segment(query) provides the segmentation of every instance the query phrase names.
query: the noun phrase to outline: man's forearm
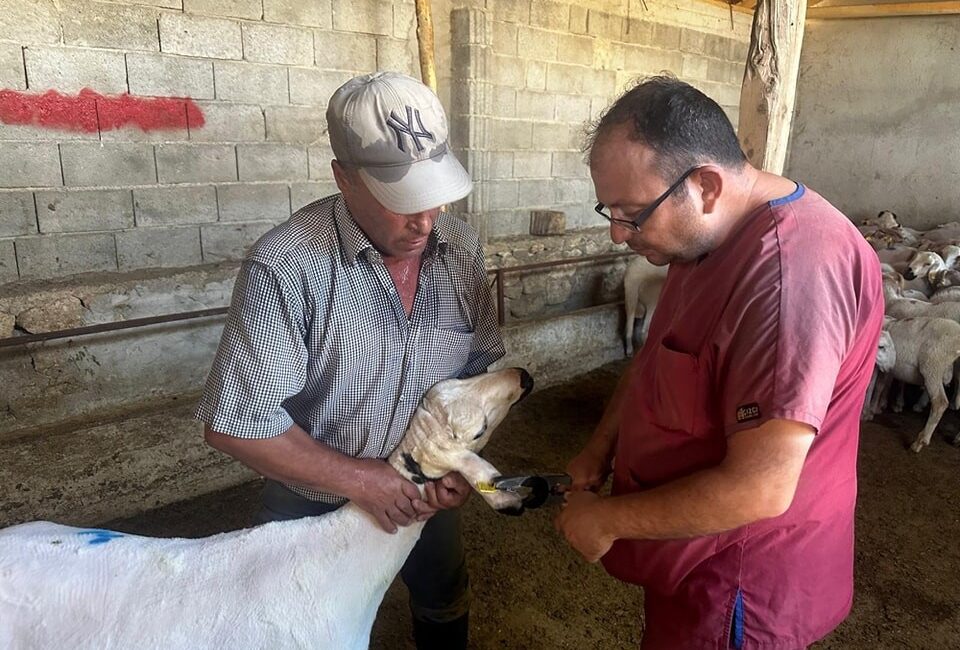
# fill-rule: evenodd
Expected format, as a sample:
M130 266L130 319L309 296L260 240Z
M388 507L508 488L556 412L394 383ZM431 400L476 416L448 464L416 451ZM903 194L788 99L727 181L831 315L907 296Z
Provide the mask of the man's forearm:
M295 424L282 435L263 439L244 439L213 431L208 425L205 430L205 438L210 445L230 455L267 478L316 490L348 497L359 480L359 468L355 459L345 455L311 438L302 428Z

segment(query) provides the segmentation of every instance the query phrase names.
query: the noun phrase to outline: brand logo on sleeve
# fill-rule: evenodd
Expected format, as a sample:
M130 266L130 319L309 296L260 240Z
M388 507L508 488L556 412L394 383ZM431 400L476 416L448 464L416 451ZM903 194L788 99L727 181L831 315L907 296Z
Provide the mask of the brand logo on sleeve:
M736 422L741 423L761 418L760 408L758 403L750 403L738 407L736 413Z

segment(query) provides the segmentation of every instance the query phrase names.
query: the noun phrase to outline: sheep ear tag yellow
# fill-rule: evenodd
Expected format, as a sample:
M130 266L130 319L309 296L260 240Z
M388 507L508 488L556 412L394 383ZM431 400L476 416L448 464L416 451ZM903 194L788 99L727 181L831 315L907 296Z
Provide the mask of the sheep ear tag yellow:
M478 492L483 493L493 493L497 491L497 489L492 483L483 481L478 481L475 486Z

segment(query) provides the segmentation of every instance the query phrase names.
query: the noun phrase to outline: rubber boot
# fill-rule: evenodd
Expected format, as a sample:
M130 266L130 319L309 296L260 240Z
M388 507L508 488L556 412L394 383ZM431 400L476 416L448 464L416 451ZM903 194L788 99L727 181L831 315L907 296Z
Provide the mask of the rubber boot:
M467 650L468 624L469 615L467 614L448 622L434 622L413 619L414 637L417 650Z

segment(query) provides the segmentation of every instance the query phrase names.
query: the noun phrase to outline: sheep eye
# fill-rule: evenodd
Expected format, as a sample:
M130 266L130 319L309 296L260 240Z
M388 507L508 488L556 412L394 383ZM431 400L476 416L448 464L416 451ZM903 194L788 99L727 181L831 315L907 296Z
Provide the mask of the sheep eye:
M488 425L486 419L484 423L484 424L480 431L475 435L473 439L476 440L482 437L485 433L487 429Z

